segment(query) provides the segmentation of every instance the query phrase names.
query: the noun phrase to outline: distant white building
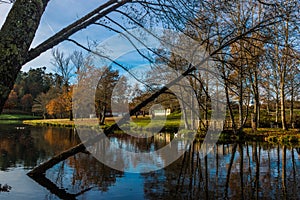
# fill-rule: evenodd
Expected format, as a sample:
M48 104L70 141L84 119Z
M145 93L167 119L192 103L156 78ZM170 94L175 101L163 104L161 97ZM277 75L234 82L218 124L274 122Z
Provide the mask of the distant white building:
M169 108L165 109L155 109L151 110L152 117L153 115L156 116L166 116L171 114L171 109Z

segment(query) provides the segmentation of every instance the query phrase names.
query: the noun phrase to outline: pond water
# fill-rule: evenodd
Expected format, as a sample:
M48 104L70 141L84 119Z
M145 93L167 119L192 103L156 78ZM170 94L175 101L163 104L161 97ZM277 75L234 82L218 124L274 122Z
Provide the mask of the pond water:
M240 144L218 144L208 156L201 158L198 153L201 143L194 143L187 152L172 164L160 170L142 174L121 172L106 166L98 161L91 155L84 153L77 154L47 170L46 177L50 184L39 184L26 175L35 166L49 159L54 155L81 142L73 129L49 127L32 127L19 124L0 124L0 199L115 199L253 199L300 199L300 149L277 145L273 146L265 143L251 142ZM121 144L134 146L135 150L143 152L153 148L159 148L172 139L172 135L167 134L162 137L158 136L146 141L139 141L128 136L114 136L114 140Z

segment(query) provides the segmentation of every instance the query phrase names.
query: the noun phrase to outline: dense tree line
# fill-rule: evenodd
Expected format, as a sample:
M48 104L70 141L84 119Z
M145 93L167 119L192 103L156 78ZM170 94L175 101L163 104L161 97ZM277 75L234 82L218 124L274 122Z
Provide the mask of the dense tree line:
M19 73L13 88L5 105L3 109L16 109L25 111L30 112L33 104L33 100L42 93L47 93L51 87L55 87L55 81L58 81L59 77L57 74L45 73L46 67L31 69L27 72L21 72Z
M99 79L95 96L95 101L96 115L99 119L99 124L104 124L105 116L111 115L112 92L117 82L120 80L121 85L126 88L127 84L125 76L120 79L119 72L111 67L94 67L90 61L88 63L89 58L85 59L83 57L82 52L75 51L72 55L67 56L62 52L57 49L52 51L52 65L53 63L55 73L46 73L46 67L31 69L27 72L20 72L14 85L4 106L5 112L25 112L43 116L43 118L64 118L69 117L71 121L73 119L72 108L73 86L84 76L90 75L99 74ZM122 100L121 96L125 91L123 89L117 93L114 98L119 98ZM81 88L80 92L84 91L86 88ZM81 117L89 117L88 115Z

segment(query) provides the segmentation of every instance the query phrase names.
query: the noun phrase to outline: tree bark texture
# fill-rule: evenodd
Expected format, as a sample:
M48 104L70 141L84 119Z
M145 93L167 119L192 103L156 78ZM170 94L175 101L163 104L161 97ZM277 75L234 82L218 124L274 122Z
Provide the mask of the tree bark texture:
M16 78L22 66L25 62L27 58L29 49L34 37L44 11L49 0L17 0L14 4L6 19L6 20L1 29L0 34L0 114L2 111L3 107L14 84Z

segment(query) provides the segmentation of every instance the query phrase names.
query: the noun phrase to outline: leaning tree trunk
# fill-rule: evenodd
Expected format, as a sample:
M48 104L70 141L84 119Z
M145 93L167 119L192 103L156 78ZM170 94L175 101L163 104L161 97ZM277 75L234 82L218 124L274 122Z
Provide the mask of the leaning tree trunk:
M16 78L22 66L25 62L27 58L29 49L35 35L35 33L39 25L41 17L49 0L17 0L14 4L6 19L6 20L1 29L0 34L0 114L7 99L9 94L13 87Z

